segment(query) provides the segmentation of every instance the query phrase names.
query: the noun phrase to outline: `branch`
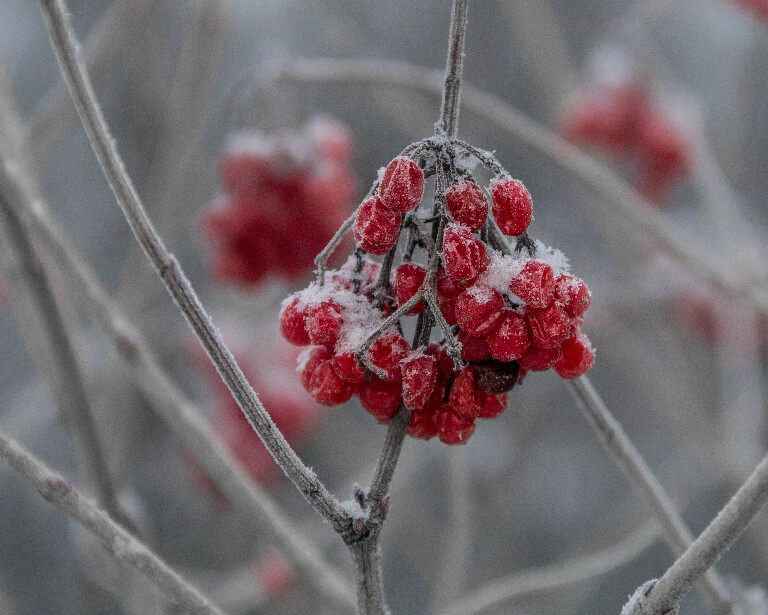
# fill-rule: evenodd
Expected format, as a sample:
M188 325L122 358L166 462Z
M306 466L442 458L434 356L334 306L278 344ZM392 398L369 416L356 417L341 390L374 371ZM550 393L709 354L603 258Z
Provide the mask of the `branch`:
M661 615L673 610L682 598L701 577L711 571L710 569L740 536L768 499L768 455L766 455L743 485L709 525L668 570L652 589L629 614Z
M693 541L693 536L668 495L616 419L606 407L586 376L582 376L574 380L565 381L568 389L602 441L612 458L643 496L661 525L665 540L677 555L683 553ZM717 613L726 613L734 611L725 583L715 570L707 572L704 588L712 601Z
M62 0L40 0L50 39L69 89L96 156L115 196L136 238L203 347L247 419L282 469L309 503L340 533L347 531L352 523L349 517L326 487L309 468L305 466L277 428L243 374L201 303L183 271L173 255L167 250L148 217L119 155L84 69L78 59L75 41Z
M71 517L81 525L101 539L108 551L117 559L133 566L168 597L191 613L203 615L223 615L221 611L213 605L195 588L190 585L147 547L65 482L63 478L17 443L0 432L0 457L5 461L19 474L32 484L42 497Z

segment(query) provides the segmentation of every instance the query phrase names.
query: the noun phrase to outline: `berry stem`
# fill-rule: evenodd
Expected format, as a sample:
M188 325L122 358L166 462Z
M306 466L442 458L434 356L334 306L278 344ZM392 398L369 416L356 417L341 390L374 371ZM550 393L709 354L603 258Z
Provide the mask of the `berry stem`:
M467 21L467 12L468 0L454 0L452 8L448 52L442 97L441 114L441 121L443 129L449 138L453 138L457 133L460 98L461 80L464 56L464 44Z

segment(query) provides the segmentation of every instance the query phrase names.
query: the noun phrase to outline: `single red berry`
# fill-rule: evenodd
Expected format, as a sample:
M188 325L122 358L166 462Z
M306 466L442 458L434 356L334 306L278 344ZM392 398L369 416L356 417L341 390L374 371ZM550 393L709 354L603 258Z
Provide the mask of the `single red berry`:
M552 268L544 262L536 260L528 260L520 272L511 282L509 288L516 295L529 307L538 308L546 307L553 301L555 293L555 282Z
M532 345L542 348L550 348L558 346L567 338L571 327L571 318L563 308L554 303L547 307L539 309L527 308L525 316L531 335Z
M400 365L401 361L407 357L411 349L407 341L401 335L394 333L386 333L374 341L369 350L370 362L375 366L388 374L387 381L395 381L401 379L401 370Z
M554 364L554 370L562 377L566 379L573 379L582 375L591 368L595 358L595 354L590 342L585 334L580 333L575 337L571 338L563 342L561 355Z
M576 318L580 318L587 310L591 302L591 294L586 284L580 278L566 274L561 274L557 279L555 283L555 296L569 315Z
M440 407L441 401L438 397L435 403L430 399L423 409L417 409L412 411L407 432L412 437L423 439L429 439L438 435L437 416L436 410Z
M267 554L260 558L256 564L254 571L254 577L260 591L267 597L272 597L286 594L292 590L296 584L298 579L296 573L290 563L277 550L270 550Z
M456 298L456 316L459 327L470 335L485 335L491 331L501 316L504 308L504 301L502 295L496 290L487 286L476 285L468 289Z
M311 342L316 345L324 345L331 348L334 346L337 340L343 323L342 310L341 306L335 300L331 299L318 304L310 305L307 309L306 327Z
M453 325L457 324L456 309L456 297L449 297L439 294L437 296L438 307L448 325Z
M456 283L465 287L471 285L488 266L490 261L486 246L479 240L473 237L471 231L466 227L456 224L452 224L446 228L443 241L443 257L446 274Z
M371 414L376 417L379 422L384 423L388 423L392 416L396 414L400 406L402 399L402 385L400 381L390 382L374 377L371 380L360 385L358 389L358 396L364 409Z
M545 371L551 367L560 356L561 352L561 347L557 346L549 348L543 348L531 346L525 354L517 360L521 368L521 373L524 377L523 371Z
M437 368L438 388L442 386L441 398L445 392L445 388L453 375L454 363L446 348L439 346L434 343L430 343L427 349L427 354L435 357L437 364Z
M404 360L401 365L403 384L403 404L411 410L422 409L427 403L435 387L437 379L437 363L434 357L422 354L409 357Z
M461 355L465 360L475 362L484 361L492 357L484 336L472 336L462 329L458 335L458 341L462 344Z
M305 390L310 391L310 380L313 373L320 364L331 359L332 355L326 347L322 346L316 346L305 350L299 357L299 364L297 368L301 375L301 383Z
M351 352L335 355L332 359L332 365L341 379L352 384L359 384L366 381L364 368L360 366L356 356Z
M455 221L467 227L473 232L480 230L485 223L488 212L488 202L480 187L472 181L462 180L450 186L445 196L448 210Z
M512 361L522 356L527 350L530 345L530 335L524 318L513 310L505 308L497 326L487 334L486 339L491 356L500 361Z
M454 412L451 408L450 403L443 403L437 415L438 434L441 441L448 445L465 444L474 432L476 427L475 418L462 416Z
M436 278L436 287L438 295L442 295L451 298L455 298L469 286L467 285L458 283L451 279L446 273L444 269L441 266L438 270Z
M400 229L401 215L386 206L380 197L374 196L363 201L357 210L354 228L355 238L360 247L365 251L372 254L381 255L385 254L391 250L397 242Z
M504 234L512 236L523 234L530 224L532 219L532 197L521 181L514 179L495 182L491 189L491 193L493 204L493 215L500 229Z
M493 359L479 363L473 364L477 391L482 391L491 394L503 393L509 391L519 383L520 366L516 361L506 362Z
M477 418L489 419L494 418L501 414L506 408L508 404L508 396L506 392L494 394L487 393L481 390L478 393L480 404L480 412Z
M476 393L475 370L473 365L469 365L455 375L449 395L449 401L452 411L459 415L467 417L478 417L480 410L477 398Z
M396 158L389 163L382 178L380 188L380 195L385 205L392 210L403 213L410 211L417 207L423 195L424 189L424 174L414 160L404 156Z
M427 272L426 268L420 265L409 262L399 265L395 274L394 290L398 305L401 306L414 296L422 285L426 276ZM424 309L424 305L423 301L419 301L408 313L410 315L421 313Z
M333 368L329 359L321 362L314 370L310 378L308 391L317 402L323 405L334 406L346 402L352 397L353 389L348 383L341 379Z
M281 310L279 317L279 328L282 335L288 342L295 345L304 346L309 345L311 342L306 326L306 305L300 304L300 300L297 296L291 302L284 305Z

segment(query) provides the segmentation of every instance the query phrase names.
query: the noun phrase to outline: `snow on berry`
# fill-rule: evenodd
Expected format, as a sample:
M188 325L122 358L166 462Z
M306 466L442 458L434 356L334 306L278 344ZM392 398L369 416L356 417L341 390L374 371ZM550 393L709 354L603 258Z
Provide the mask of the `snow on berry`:
M464 417L477 417L480 411L480 407L476 397L475 367L471 365L466 367L455 375L449 395L449 402L453 412Z
M343 319L341 306L333 299L307 307L306 328L312 344L319 345L325 345L331 347L335 345L342 327Z
M360 384L366 381L365 370L359 364L357 357L353 353L349 352L335 355L331 361L333 367L341 379L352 384Z
M554 300L555 282L552 268L544 262L537 260L528 260L520 272L510 283L510 290L528 306L534 308L541 308L546 307Z
M562 274L556 279L555 286L555 295L557 299L569 315L577 318L583 316L591 302L591 294L587 286L581 279L571 275L566 274Z
M424 190L424 174L415 161L405 156L400 156L392 160L386 168L382 177L380 187L380 196L387 207L395 211L403 213L410 211L416 208L421 200Z
M446 193L446 203L448 210L455 221L467 227L473 232L480 230L485 223L488 213L488 203L484 194L478 185L468 180L462 180L452 185Z
M512 236L519 235L526 231L532 220L532 197L521 181L514 179L497 179L492 183L491 192L493 205L492 209L494 217L500 229L504 234Z
M279 318L279 328L282 335L289 343L301 346L309 345L311 342L306 326L306 320L307 316L305 306L299 306L299 299L295 298L292 302L282 307Z
M372 196L362 202L357 211L354 228L355 239L360 247L366 252L377 255L383 255L390 251L396 243L399 235L401 220L401 214L387 207L379 196Z
M496 290L487 286L475 285L465 291L457 297L455 310L458 325L464 331L472 335L485 335L491 331L501 316L504 305L504 300L501 294Z

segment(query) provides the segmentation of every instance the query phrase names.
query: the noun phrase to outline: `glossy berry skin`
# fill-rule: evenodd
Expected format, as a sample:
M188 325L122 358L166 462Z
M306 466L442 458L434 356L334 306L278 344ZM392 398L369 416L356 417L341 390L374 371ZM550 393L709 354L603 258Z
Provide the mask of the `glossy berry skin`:
M473 336L462 330L458 334L458 341L462 344L461 355L466 361L479 362L487 360L491 358L491 354L488 347L485 336Z
M540 309L527 308L525 318L531 334L532 345L542 348L553 348L560 344L568 337L571 327L571 319L563 308L554 303L547 307Z
M449 404L443 404L437 415L438 434L441 441L446 444L452 445L465 444L476 430L475 418L461 416L453 411Z
M485 223L488 213L488 202L481 188L473 182L466 180L461 180L450 187L445 195L448 211L456 222L467 227L473 232L479 231Z
M399 266L395 274L394 290L398 306L401 306L417 293L424 281L427 273L426 267L410 262L406 262ZM420 313L424 311L424 305L423 301L419 301L407 314L412 315Z
M358 396L364 409L375 417L380 423L388 423L392 416L396 414L400 406L402 398L402 386L400 381L390 382L374 377L369 381L358 386Z
M341 379L351 384L359 384L366 381L364 368L360 366L355 354L350 352L335 355L332 360L332 366Z
M312 344L317 345L324 345L330 348L334 346L337 341L343 323L342 310L338 303L333 300L329 300L318 304L310 305L307 309L306 327Z
M401 369L400 364L408 355L411 349L407 341L401 336L395 333L386 333L373 342L369 350L369 356L371 364L387 373L389 375L384 379L390 382L400 380L401 376Z
M517 360L522 370L539 371L545 371L551 367L561 355L561 348L559 345L551 348L543 348L531 346L525 354Z
M435 388L437 377L437 363L434 357L427 355L416 355L407 358L402 362L401 367L403 386L403 404L410 410L422 409L427 403Z
M303 346L309 345L311 342L306 326L306 320L307 314L305 305L300 305L300 299L296 298L282 307L279 317L279 328L282 335L285 340L294 345Z
M589 340L585 334L581 333L563 342L561 349L561 355L554 364L554 370L562 377L566 379L574 379L582 375L591 368L595 358L594 351Z
M341 379L333 368L329 359L320 363L313 371L310 379L308 391L317 402L323 405L332 406L347 402L352 397L353 391L352 387L347 383Z
M366 252L377 255L383 255L390 251L397 242L400 229L401 215L395 211L387 207L379 196L372 196L362 202L357 211L354 228L355 239L360 247Z
M413 159L402 156L396 158L389 163L382 177L380 188L380 196L384 203L389 209L403 213L410 211L416 208L421 200L424 190L424 176L422 171Z
M555 281L552 268L544 262L536 260L530 260L525 263L522 270L510 283L510 290L516 295L528 306L534 308L544 308L551 304L555 295Z
M480 407L476 395L475 369L473 365L469 365L455 375L449 395L449 400L450 406L453 412L464 417L477 417L480 412Z
M457 323L463 332L476 336L485 335L491 331L501 316L504 308L504 301L502 295L494 288L473 286L457 297L456 304L456 315Z
M466 227L454 224L447 227L444 234L443 245L443 256L446 274L454 282L461 286L467 287L472 284L483 271L488 267L490 260L485 244L473 237L470 230Z
M532 197L520 180L510 179L503 181L499 181L493 184L491 191L493 205L492 209L494 217L500 229L504 234L512 236L519 235L526 231L532 220Z
M301 370L301 383L305 390L309 392L310 386L310 380L314 371L321 363L331 360L332 356L331 352L326 348L322 346L318 346L305 350L308 354L303 367Z
M500 361L511 361L519 358L527 351L530 345L530 335L525 319L512 309L505 309L496 327L486 337L487 346L492 357Z
M586 284L580 278L566 274L561 274L557 279L555 283L555 297L569 315L575 318L581 318L588 308L591 302L591 294Z

